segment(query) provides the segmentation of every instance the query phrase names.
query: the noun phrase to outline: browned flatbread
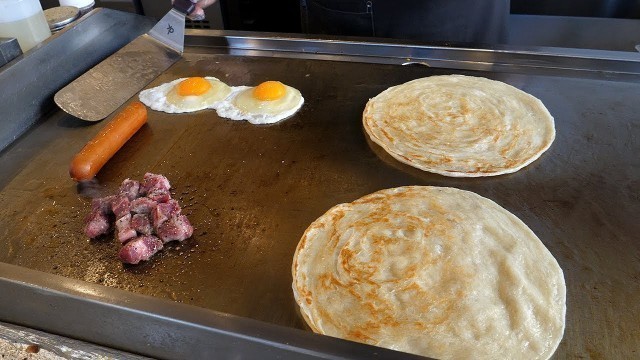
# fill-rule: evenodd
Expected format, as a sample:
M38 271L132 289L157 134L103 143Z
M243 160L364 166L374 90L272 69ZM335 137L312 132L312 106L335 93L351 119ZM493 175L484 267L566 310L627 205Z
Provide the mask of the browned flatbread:
M446 75L418 79L388 89L369 101L363 113L363 126L371 139L399 161L423 170L447 176L460 177L474 177L498 175L517 171L535 160L549 148L555 137L554 119L539 99L516 88L501 82L479 77L456 75Z
M554 258L532 231L519 219L495 203L474 193L451 188L412 186L379 191L350 203L335 206L309 226L298 244L292 266L294 296L305 320L315 332L364 343L441 359L548 359L555 351L563 335L566 309L566 289L562 270Z

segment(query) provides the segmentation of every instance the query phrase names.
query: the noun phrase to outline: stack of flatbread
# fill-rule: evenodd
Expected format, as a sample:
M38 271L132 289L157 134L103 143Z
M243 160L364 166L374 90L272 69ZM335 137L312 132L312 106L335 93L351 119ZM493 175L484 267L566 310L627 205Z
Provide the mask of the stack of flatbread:
M562 270L554 258L532 231L519 219L495 203L474 193L451 188L414 186L390 189L377 192L350 203L335 206L310 225L299 242L292 265L294 295L305 320L315 332L350 340L441 359L548 359L558 346L564 331L566 289Z
M533 96L505 83L484 78L459 75L444 75L418 79L387 89L368 102L363 113L363 125L370 138L399 161L423 170L447 176L462 177L491 176L515 172L534 161L549 148L555 137L554 120L542 102Z

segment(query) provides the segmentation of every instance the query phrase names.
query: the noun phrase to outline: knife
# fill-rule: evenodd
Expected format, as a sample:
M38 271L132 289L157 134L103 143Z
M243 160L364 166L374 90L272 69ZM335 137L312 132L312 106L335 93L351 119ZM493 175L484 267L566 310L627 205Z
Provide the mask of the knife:
M185 17L193 12L196 0L175 0L171 9L149 32L140 36L70 83L55 94L54 101L63 110L69 114L83 120L90 121L100 121L107 117L153 80L181 58L184 48Z

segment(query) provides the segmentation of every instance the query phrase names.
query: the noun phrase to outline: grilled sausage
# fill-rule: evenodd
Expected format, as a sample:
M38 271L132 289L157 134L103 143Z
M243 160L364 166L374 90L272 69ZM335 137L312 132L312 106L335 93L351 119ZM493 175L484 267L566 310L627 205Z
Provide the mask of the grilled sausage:
M74 158L71 163L69 172L71 177L76 181L91 180L106 163L147 121L147 109L141 102L133 102L126 107L123 111L118 114L91 140L82 149Z

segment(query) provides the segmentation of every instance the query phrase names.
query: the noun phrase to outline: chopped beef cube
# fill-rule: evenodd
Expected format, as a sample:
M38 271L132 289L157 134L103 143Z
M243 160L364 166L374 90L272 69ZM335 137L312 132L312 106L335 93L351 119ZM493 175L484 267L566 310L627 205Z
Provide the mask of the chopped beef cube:
M163 242L155 236L145 235L133 239L123 246L119 252L119 257L123 263L137 264L141 261L147 260L157 252L163 248Z
M151 222L149 214L134 214L131 220L131 227L137 232L145 235L149 235L153 233L153 228Z
M127 177L122 183L119 189L119 194L124 195L126 195L129 200L132 201L137 198L139 197L140 184L138 181L129 179Z
M189 221L185 215L178 215L173 217L161 224L157 231L157 235L164 243L175 240L182 241L192 236L193 232L193 228Z
M125 195L119 195L113 200L112 205L112 210L118 219L130 213L130 202L127 196Z
M116 222L116 228L118 232L117 236L119 241L123 243L137 236L136 230L132 226L132 217L130 213L120 218Z
M147 194L147 197L152 200L158 203L164 203L172 199L169 190L160 189L158 190L153 190Z
M141 261L148 260L157 252L162 249L165 243L171 241L182 241L192 236L194 229L185 215L181 214L180 204L170 194L171 185L166 177L158 174L146 173L142 182L126 178L121 184L117 194L92 200L91 212L85 219L84 233L91 239L107 233L113 228L115 219L116 236L123 245L119 253L119 257L124 263L137 264Z
M143 178L141 189L143 194L148 194L154 191L159 190L166 190L167 192L170 190L171 186L168 179L162 175L150 173L146 173Z
M177 201L172 199L165 203L158 203L152 213L153 225L156 231L162 223L171 218L180 214L181 209Z
M130 206L130 210L135 213L140 214L150 214L155 207L157 202L150 199L146 197L139 197L131 202Z
M101 235L108 233L110 229L110 224L108 216L100 211L102 209L98 208L90 213L86 218L85 223L84 233L90 238L95 238Z
M111 207L112 203L115 198L115 196L111 195L112 196L108 196L100 198L96 198L92 199L92 212L97 211L104 215L107 215L112 213Z

